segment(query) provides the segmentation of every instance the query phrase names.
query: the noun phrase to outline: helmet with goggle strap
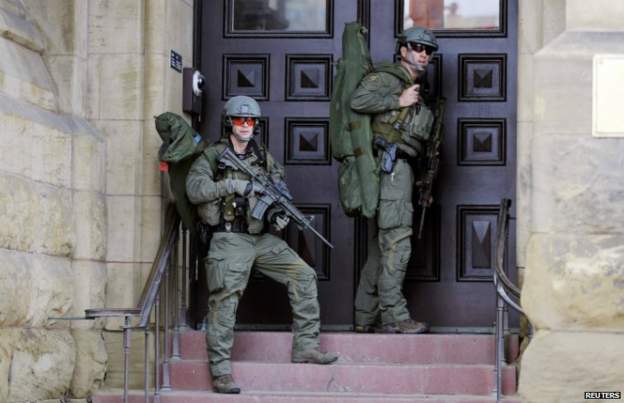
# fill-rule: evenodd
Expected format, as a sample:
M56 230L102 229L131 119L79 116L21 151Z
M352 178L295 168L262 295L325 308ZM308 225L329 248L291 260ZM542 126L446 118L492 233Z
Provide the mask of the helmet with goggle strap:
M250 97L240 95L242 96L236 96L227 101L223 110L224 123L226 128L226 132L231 132L233 123L232 119L241 118L253 118L253 126L256 127L257 120L261 115L261 110L257 101Z

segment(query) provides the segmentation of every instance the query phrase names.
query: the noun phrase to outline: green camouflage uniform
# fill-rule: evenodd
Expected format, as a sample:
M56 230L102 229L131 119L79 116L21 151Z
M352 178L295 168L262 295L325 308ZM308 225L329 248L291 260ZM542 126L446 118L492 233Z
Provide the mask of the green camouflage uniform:
M377 225L379 230L374 244L369 246L369 253L367 261L363 269L355 300L356 325L373 325L381 319L383 325L399 322L410 318L401 289L411 252L411 240L413 221L412 189L414 184L414 174L406 158L415 158L422 155L424 143L429 137L433 121L433 113L424 103L410 107L398 130L391 129L400 115L399 98L403 90L414 84L409 72L399 64L378 66L375 71L364 78L352 96L351 107L358 113L374 114L372 125L375 136L382 136L399 147L399 156L391 173L380 172L380 197L377 214Z
M293 314L293 353L319 348L320 313L317 295L316 272L299 257L282 239L264 232L266 223L251 218L249 204L254 202L248 198L243 218L237 214L235 219L244 221L248 227L245 232L218 230L213 234L206 263L209 292L209 304L207 342L212 377L231 374L230 360L237 306L248 282L252 266L265 275L286 286ZM245 174L238 171L215 172L216 156L229 144L226 139L207 148L192 166L187 179L187 193L192 203L196 204L202 221L211 225L223 224L225 206L233 202L234 196L228 188L226 179L250 179ZM250 150L243 158L250 164L263 167L274 177L283 177L283 169L265 152L266 164L261 166L257 154Z

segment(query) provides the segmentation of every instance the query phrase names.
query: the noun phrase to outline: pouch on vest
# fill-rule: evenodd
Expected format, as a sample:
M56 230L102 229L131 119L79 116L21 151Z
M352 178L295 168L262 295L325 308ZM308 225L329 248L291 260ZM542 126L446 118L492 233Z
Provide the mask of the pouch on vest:
M218 225L220 222L222 212L221 203L219 199L197 205L197 211L203 222L206 222L208 225L213 226Z
M238 218L245 219L247 226L247 232L250 234L257 234L262 233L264 226L264 221L254 219L251 215L252 207L250 199L247 200L244 212L239 211L235 205L240 205L240 203L234 203L237 196L233 195L229 195L215 201L213 205L209 206L200 205L199 210L200 214L205 221L211 225L215 225L224 222L232 222ZM246 175L234 172L228 168L224 170L218 163L218 157L224 150L228 143L228 141L222 138L219 142L209 148L203 153L215 175L215 180L220 180L225 178L236 179L247 179ZM276 162L268 154L264 145L259 145L252 139L249 143L253 153L248 163L256 166L260 166L267 172L273 172L276 168ZM203 212L210 212L210 217L203 216Z

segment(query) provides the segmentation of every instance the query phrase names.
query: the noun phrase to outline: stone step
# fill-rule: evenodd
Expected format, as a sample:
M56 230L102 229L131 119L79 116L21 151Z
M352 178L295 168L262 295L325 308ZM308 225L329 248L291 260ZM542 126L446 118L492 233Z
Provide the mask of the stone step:
M226 395L209 392L185 391L178 391L162 392L160 396L160 403L199 403L203 402L220 403L492 403L496 401L494 396L448 395L433 395L412 394L408 395L402 394L389 395L381 394L331 393L306 393L246 391L239 395ZM92 400L93 403L122 403L121 391L98 391ZM129 398L129 403L144 403L142 391L130 391ZM520 403L521 401L517 396L503 398L502 403ZM150 403L154 400L150 398Z
M321 346L323 350L339 352L342 362L377 363L417 364L493 364L495 360L494 336L490 335L468 334L423 334L417 335L383 334L331 333L322 333L321 338ZM290 362L292 339L291 332L253 332L236 332L232 356L233 360L244 361L277 362L285 363ZM181 355L183 359L207 359L205 333L198 331L188 331L181 334Z
M493 365L419 364L360 364L340 362L333 365L326 365L279 363L269 363L237 361L232 364L234 378L244 390L311 392L385 393L392 394L447 394L490 395L495 384L495 374ZM174 390L211 390L211 385L207 361L199 360L176 360L171 362L171 384ZM503 393L509 395L516 392L515 368L507 366L503 371Z

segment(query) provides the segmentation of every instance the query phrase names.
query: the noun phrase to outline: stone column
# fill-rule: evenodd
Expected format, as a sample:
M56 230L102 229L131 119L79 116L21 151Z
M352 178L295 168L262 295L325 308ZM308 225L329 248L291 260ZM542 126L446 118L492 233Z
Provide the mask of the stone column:
M152 116L168 110L181 113L181 75L168 67L170 48L182 54L186 66L192 63L193 1L185 0L0 0L0 161L0 402L56 399L69 395L84 399L101 385L106 370L108 380L115 379L120 369L108 356L118 357L121 350L118 321L60 321L53 318L82 316L86 307L135 307L161 238L161 196L157 157L160 140L154 129ZM111 349L107 354L105 338Z
M109 32L106 37L113 36L104 54L123 49L123 45L116 45L130 38L138 38L136 30L140 32L142 44L140 48L141 58L140 81L133 81L130 93L121 94L126 88L120 83L120 96L129 96L136 91L141 97L132 97L131 106L141 109L141 120L131 119L132 129L138 136L129 136L127 130L114 131L109 142L109 162L108 187L111 191L109 198L109 252L109 267L107 301L108 306L135 304L148 276L161 239L162 209L161 174L159 170L158 150L162 142L155 129L153 117L168 110L182 115L182 74L169 67L170 50L174 50L182 55L184 66L192 66L193 24L193 0L151 0L143 2L140 10L133 8L131 12L123 9L139 4L136 0L108 2L98 0L100 14L110 15L105 19L113 30L120 15L136 15L141 12L140 24L124 34ZM106 386L119 387L122 381L121 336L117 331L119 323L110 321L104 334L110 358ZM137 332L132 340L133 349L131 355L132 387L142 387L143 336ZM124 202L130 197L135 202L132 207ZM115 212L111 207L111 202L120 207ZM109 126L117 124L117 119L111 119ZM130 221L141 225L130 224L131 232L126 227ZM93 22L102 20L94 15ZM136 52L134 47L125 51ZM114 157L111 153L121 154Z
M0 51L3 56L0 60L0 401L26 401L60 398L69 394L85 396L103 381L106 359L100 323L63 321L55 318L82 315L85 308L102 305L106 283L104 260L106 249L106 213L104 199L104 173L105 151L103 137L86 119L83 111L86 77L85 56L79 40L84 34L74 22L80 20L81 1L74 8L73 1L0 0Z
M521 60L520 87L527 86L532 96L520 100L519 134L526 139L519 148L519 193L526 191L519 217L526 225L526 270L521 303L537 331L523 358L519 393L528 402L582 402L585 391L624 391L624 292L624 188L623 171L624 139L592 138L592 81L593 55L603 53L624 54L624 3L605 0L591 1L572 0L552 2L522 0L520 4L522 18L526 18L520 34L534 47ZM531 23L531 14L556 23L541 25Z

